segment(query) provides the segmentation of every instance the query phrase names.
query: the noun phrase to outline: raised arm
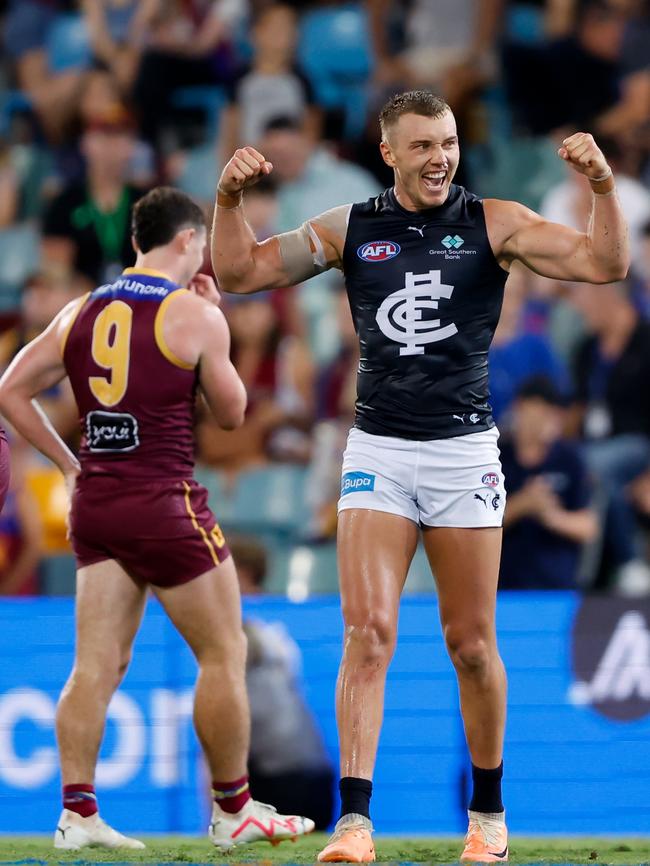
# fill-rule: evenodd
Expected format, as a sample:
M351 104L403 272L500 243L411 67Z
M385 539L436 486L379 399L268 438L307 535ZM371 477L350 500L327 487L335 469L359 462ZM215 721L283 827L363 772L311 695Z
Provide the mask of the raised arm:
M496 200L485 200L486 221L492 247L502 266L508 268L512 261L518 260L538 274L555 279L599 283L606 283L624 279L630 266L628 229L617 195L612 171L591 135L586 133L577 133L565 140L558 153L573 169L586 176L592 188L592 208L588 226L584 232L549 222L521 204Z
M56 464L67 479L75 477L80 469L76 458L57 433L50 421L33 397L62 380L66 375L61 353L61 340L80 303L78 299L66 306L41 335L27 345L14 359L0 380L0 411L18 432L43 454Z
M226 291L243 294L294 285L340 263L345 232L342 237L338 224L342 221L329 218L339 208L307 222L295 230L271 238L259 243L244 216L242 205L245 190L272 171L272 165L254 148L247 147L237 150L225 167L218 184L211 242L212 263L220 288Z

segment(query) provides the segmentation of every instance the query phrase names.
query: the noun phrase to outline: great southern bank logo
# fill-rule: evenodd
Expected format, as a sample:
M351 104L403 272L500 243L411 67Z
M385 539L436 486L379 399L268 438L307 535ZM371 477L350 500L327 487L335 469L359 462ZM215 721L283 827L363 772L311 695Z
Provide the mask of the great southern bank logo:
M342 478L341 485L341 496L354 492L369 491L374 490L375 479L375 475L358 471L345 473Z
M383 262L393 258L400 253L401 247L397 243L382 240L369 242L362 245L357 249L357 254L363 261L375 263Z
M447 235L441 242L443 246L447 249L459 249L464 243L463 238L458 235L453 236Z
M443 340L456 334L458 329L453 322L441 327L440 319L423 318L424 311L437 310L439 299L451 299L454 286L441 283L441 270L431 270L422 274L406 273L404 287L386 297L377 311L376 320L383 334L393 341L403 344L399 351L400 356L424 354L424 345Z

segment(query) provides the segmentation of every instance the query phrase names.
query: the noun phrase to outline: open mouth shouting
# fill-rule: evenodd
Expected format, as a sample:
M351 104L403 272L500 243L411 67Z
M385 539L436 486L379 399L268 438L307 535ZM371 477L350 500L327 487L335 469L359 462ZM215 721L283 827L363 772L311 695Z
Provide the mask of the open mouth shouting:
M448 168L432 171L428 171L422 174L421 177L423 184L427 192L435 194L443 189L448 172Z

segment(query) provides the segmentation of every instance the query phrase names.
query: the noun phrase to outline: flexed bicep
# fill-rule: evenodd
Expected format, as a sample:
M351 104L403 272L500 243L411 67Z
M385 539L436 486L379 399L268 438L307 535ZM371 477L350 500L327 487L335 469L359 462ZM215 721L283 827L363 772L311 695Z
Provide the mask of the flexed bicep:
M607 258L599 254L593 237L591 223L586 232L580 232L573 228L548 221L528 208L516 202L493 200L486 200L484 204L487 228L494 253L502 266L508 268L513 261L519 261L537 274L554 279L600 283L620 279L618 265L615 258L611 266Z

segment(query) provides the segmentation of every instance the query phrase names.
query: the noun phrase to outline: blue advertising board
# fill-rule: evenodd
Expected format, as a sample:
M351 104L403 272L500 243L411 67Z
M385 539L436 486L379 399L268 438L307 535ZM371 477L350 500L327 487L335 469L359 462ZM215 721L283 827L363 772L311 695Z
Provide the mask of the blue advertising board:
M650 602L601 598L583 599L570 593L520 593L500 596L498 618L500 647L510 677L504 793L510 830L522 833L649 833L650 821ZM196 671L194 659L157 604L151 601L136 643L132 666L111 705L96 783L104 817L125 832L204 832L209 810L209 782L191 726L192 692ZM465 830L463 791L467 779L468 763L458 705L456 681L441 638L435 597L405 597L401 608L399 645L390 671L373 800L373 817L379 832L412 834L455 833ZM74 613L71 598L0 601L0 832L50 832L58 815L60 795L54 729L56 700L73 659ZM319 597L297 605L275 597L245 602L245 614L282 625L301 648L305 698L314 712L334 762L338 753L333 698L341 646L342 621L337 597Z

